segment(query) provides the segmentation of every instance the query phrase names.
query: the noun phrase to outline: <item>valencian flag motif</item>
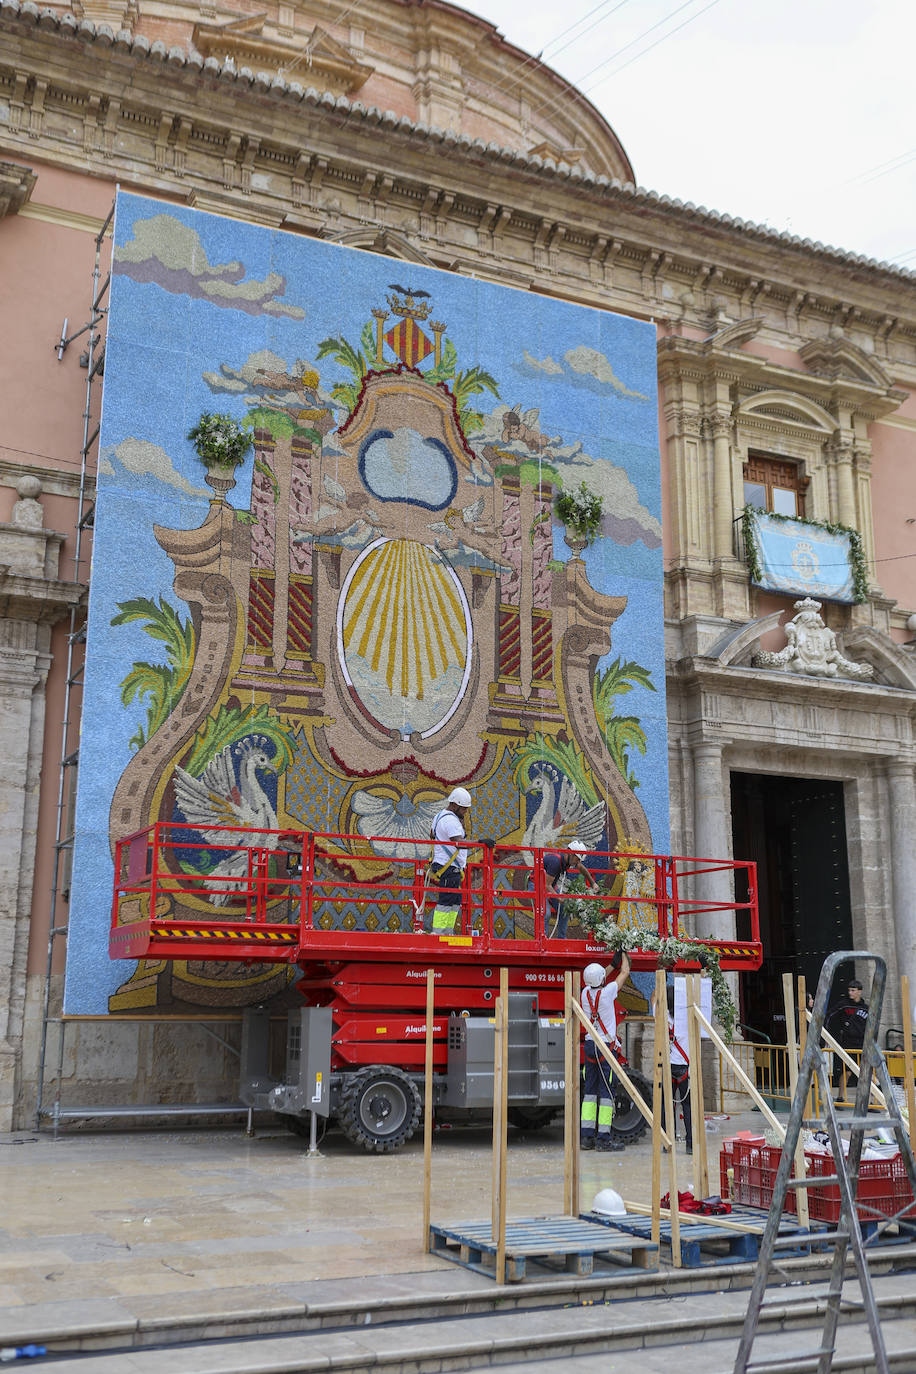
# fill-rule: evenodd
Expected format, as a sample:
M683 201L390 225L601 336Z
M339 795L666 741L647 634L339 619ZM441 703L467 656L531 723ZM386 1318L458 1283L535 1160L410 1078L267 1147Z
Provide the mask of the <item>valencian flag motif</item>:
M414 368L433 351L433 345L414 319L409 316L401 319L385 336L386 341L402 363Z

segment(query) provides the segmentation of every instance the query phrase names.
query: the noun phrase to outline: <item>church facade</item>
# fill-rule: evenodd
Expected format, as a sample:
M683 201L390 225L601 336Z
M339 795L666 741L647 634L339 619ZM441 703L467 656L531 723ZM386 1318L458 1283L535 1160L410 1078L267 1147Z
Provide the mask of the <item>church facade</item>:
M79 739L83 681L81 623L90 583L91 515L100 460L129 483L155 461L140 440L99 456L99 409L110 274L137 289L131 349L148 360L148 406L158 406L156 349L173 349L173 322L143 312L141 287L275 311L277 339L285 310L274 262L249 281L232 253L232 223L315 242L297 282L331 279L335 244L386 259L383 294L360 296L356 338L369 362L346 412L332 415L314 357L289 371L282 353L214 358L212 393L256 397L247 525L220 493L173 484L174 516L155 525L178 597L212 633L206 652L226 666L208 710L260 710L284 692L309 702L287 729L286 815L366 833L400 834L480 740L474 776L499 834L533 837L549 784L559 799L565 748L577 749L615 824L607 840L648 852L663 834L672 853L757 860L766 962L742 990L742 1021L778 1038L781 971L816 973L825 952L846 946L884 953L892 976L916 976L916 524L916 297L914 275L643 190L614 132L578 91L507 43L490 24L444 2L369 0L339 25L316 0L266 8L106 0L43 8L13 1L0 10L0 198L7 414L0 432L1 724L6 759L0 871L0 1127L29 1124L39 1092L81 1102L207 1100L232 1081L232 1051L212 1048L197 1017L280 989L229 988L205 969L146 968L124 978L103 1005L61 1022L74 805L90 727ZM477 358L446 359L453 318L426 285L429 268L509 289L522 319L532 298L556 331L523 351L526 367L565 368L586 414L605 395L605 424L643 444L645 408L657 396L659 510L608 487L604 535L657 557L664 602L644 615L659 646L653 689L663 702L669 797L661 819L635 748L621 770L593 736L594 660L606 651L632 667L621 596L550 530L555 482L589 447L520 404L502 376L451 402ZM442 658L410 656L395 635L382 676L360 588L417 585L440 606ZM557 345L572 306L618 319L652 343L651 381L609 373L610 346ZM119 772L112 808L128 831L169 800L150 731ZM388 468L416 460L390 446L408 412L432 444L412 470L418 498L389 530ZM146 204L155 252L136 233L113 260L107 222L118 186ZM205 258L186 252L190 210L226 227ZM234 632L201 570L216 569L245 612ZM177 760L193 735L174 711L155 737ZM340 366L344 327L330 323L324 357ZM316 648L333 616L341 652L333 661ZM330 789L318 816L309 766L320 767ZM414 743L392 766L387 739L393 730ZM208 689L201 656L184 702ZM129 539L118 553L126 587L134 570ZM707 878L709 898L727 897L725 873ZM525 767L527 740L555 751ZM203 525L184 509L216 497ZM637 723L652 746L651 702ZM419 555L434 523L438 553ZM338 291L353 298L357 272Z

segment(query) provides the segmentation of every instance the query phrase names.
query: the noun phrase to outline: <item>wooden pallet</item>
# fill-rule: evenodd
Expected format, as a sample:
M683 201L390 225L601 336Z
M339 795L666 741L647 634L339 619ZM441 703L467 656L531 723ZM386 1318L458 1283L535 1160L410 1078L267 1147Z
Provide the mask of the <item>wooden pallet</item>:
M658 1246L645 1237L611 1232L594 1219L565 1217L530 1218L506 1222L506 1282L519 1282L526 1277L528 1261L583 1276L592 1275L596 1258L647 1270L656 1270L658 1266ZM493 1239L491 1222L487 1221L430 1226L429 1247L431 1253L494 1278L498 1243Z
M743 1233L717 1226L714 1217L699 1223L682 1222L680 1226L680 1250L682 1267L691 1268L757 1260L765 1215L732 1212L727 1216L730 1223L746 1221L749 1229ZM632 1214L611 1218L600 1217L593 1213L584 1213L583 1218L618 1230L639 1239L651 1237L652 1217ZM792 1219L785 1219L780 1228L780 1236L799 1232L799 1253L810 1248L811 1235L802 1231ZM671 1221L663 1218L660 1222L660 1244L672 1253ZM781 1248L780 1254L788 1253Z

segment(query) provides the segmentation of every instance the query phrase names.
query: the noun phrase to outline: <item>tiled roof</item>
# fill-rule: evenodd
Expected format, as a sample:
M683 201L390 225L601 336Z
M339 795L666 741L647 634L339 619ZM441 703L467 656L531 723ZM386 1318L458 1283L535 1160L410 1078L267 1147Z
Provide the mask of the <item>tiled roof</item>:
M905 268L713 210L614 178L581 171L567 165L447 130L325 92L264 72L259 72L195 52L130 34L127 30L114 31L111 26L38 6L30 0L0 0L0 17L32 22L40 29L51 31L143 60L203 74L229 86L246 87L259 94L303 104L430 143L582 187L612 191L614 195L670 209L695 220L740 231L757 238L825 256L847 266L872 269L908 280L916 279L916 271Z

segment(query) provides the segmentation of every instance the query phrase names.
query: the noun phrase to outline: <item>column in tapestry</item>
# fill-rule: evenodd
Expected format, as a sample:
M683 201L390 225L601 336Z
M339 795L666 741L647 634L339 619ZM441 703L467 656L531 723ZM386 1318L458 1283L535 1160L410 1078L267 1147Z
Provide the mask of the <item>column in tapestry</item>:
M505 478L502 487L501 557L504 567L500 581L501 591L499 614L499 661L500 691L517 697L520 693L521 648L520 609L522 554L520 537L521 519L519 481Z
M289 498L289 568L288 613L286 632L286 662L288 672L306 672L311 670L313 621L312 547L310 541L299 532L307 530L313 517L312 474L315 449L311 441L296 435L292 442L291 455L292 459Z
M531 625L533 682L539 696L556 700L553 678L553 642L551 604L553 586L551 564L553 557L552 504L554 492L553 484L541 481L534 492L534 513L530 533L532 552L532 600Z
M275 591L276 525L279 489L273 469L274 439L268 430L254 430L255 454L251 496L252 534L252 556L250 573L247 642L243 663L250 668L272 666Z

